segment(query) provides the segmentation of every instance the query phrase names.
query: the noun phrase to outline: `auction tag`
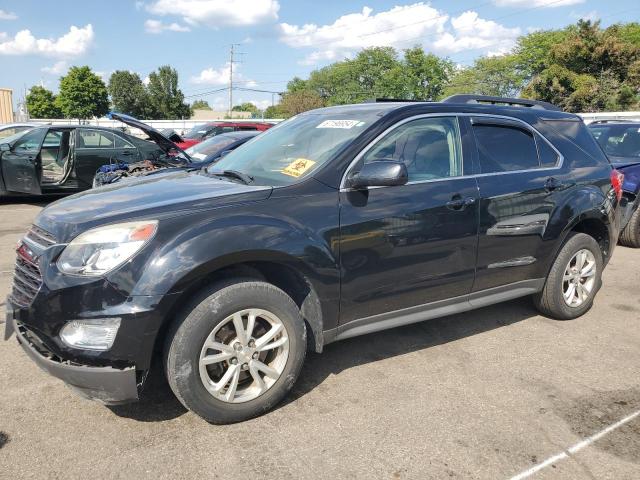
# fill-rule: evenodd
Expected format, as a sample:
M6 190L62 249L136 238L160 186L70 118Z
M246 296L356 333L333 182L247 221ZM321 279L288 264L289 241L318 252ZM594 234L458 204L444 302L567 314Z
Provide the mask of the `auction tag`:
M357 120L325 120L315 128L328 128L345 129L349 129L359 124L365 124Z
M200 160L204 160L206 157L206 155L201 153L195 153L191 154L192 157Z
M313 166L316 162L312 160L303 158L298 158L288 165L288 166L281 170L282 173L296 178L302 175Z

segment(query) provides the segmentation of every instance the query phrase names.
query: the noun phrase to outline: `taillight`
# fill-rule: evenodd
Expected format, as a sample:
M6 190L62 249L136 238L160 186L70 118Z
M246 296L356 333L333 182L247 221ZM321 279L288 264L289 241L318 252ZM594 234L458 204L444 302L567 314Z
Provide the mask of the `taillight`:
M616 169L613 169L610 175L611 184L616 194L617 200L620 201L622 197L623 191L624 174Z

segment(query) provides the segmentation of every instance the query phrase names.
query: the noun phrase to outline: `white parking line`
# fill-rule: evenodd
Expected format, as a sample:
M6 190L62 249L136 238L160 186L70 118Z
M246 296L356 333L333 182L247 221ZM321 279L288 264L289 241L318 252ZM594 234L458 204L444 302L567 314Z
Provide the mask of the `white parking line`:
M597 433L568 448L564 451L547 459L531 468L516 475L510 478L510 480L521 480L527 478L546 467L553 464L574 454L598 440L614 430L631 421L640 415L640 409L617 422L609 426Z

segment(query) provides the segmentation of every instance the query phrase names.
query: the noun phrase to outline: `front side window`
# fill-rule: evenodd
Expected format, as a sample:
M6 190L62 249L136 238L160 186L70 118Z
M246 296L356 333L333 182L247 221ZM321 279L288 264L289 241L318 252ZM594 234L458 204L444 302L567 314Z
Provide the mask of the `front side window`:
M79 130L79 139L77 148L114 148L114 138L112 133L93 130Z
M344 147L352 142L368 127L380 119L381 112L365 110L352 113L337 113L327 112L302 114L285 121L257 136L252 141L233 151L209 168L210 173L228 170L236 170L252 177L253 183L259 185L282 186L292 184L307 177L333 158Z
M533 134L527 130L516 126L487 124L473 124L479 157L480 169L481 173L489 173L515 171L539 168L540 164Z
M407 122L396 128L380 141L363 156L364 163L386 160L395 161L404 163L407 169L410 182L439 179L458 176L462 175L462 159L459 126L456 117L433 117L419 119Z
M5 139L7 142L12 144L12 150L17 152L38 151L48 130L45 128L36 128L36 129L29 131L23 135L19 133L13 137ZM20 137L15 142L11 143L11 138Z

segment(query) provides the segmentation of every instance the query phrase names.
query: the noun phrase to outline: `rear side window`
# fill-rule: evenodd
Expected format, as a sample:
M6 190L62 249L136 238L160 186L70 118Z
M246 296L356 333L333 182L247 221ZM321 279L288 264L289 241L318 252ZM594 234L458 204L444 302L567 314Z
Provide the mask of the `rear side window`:
M481 173L487 173L504 172L539 168L540 164L534 136L529 131L517 127L504 125L492 125L476 124L473 128L478 148L480 167Z
M115 139L115 148L135 148L132 144L121 137L117 135L114 135Z

